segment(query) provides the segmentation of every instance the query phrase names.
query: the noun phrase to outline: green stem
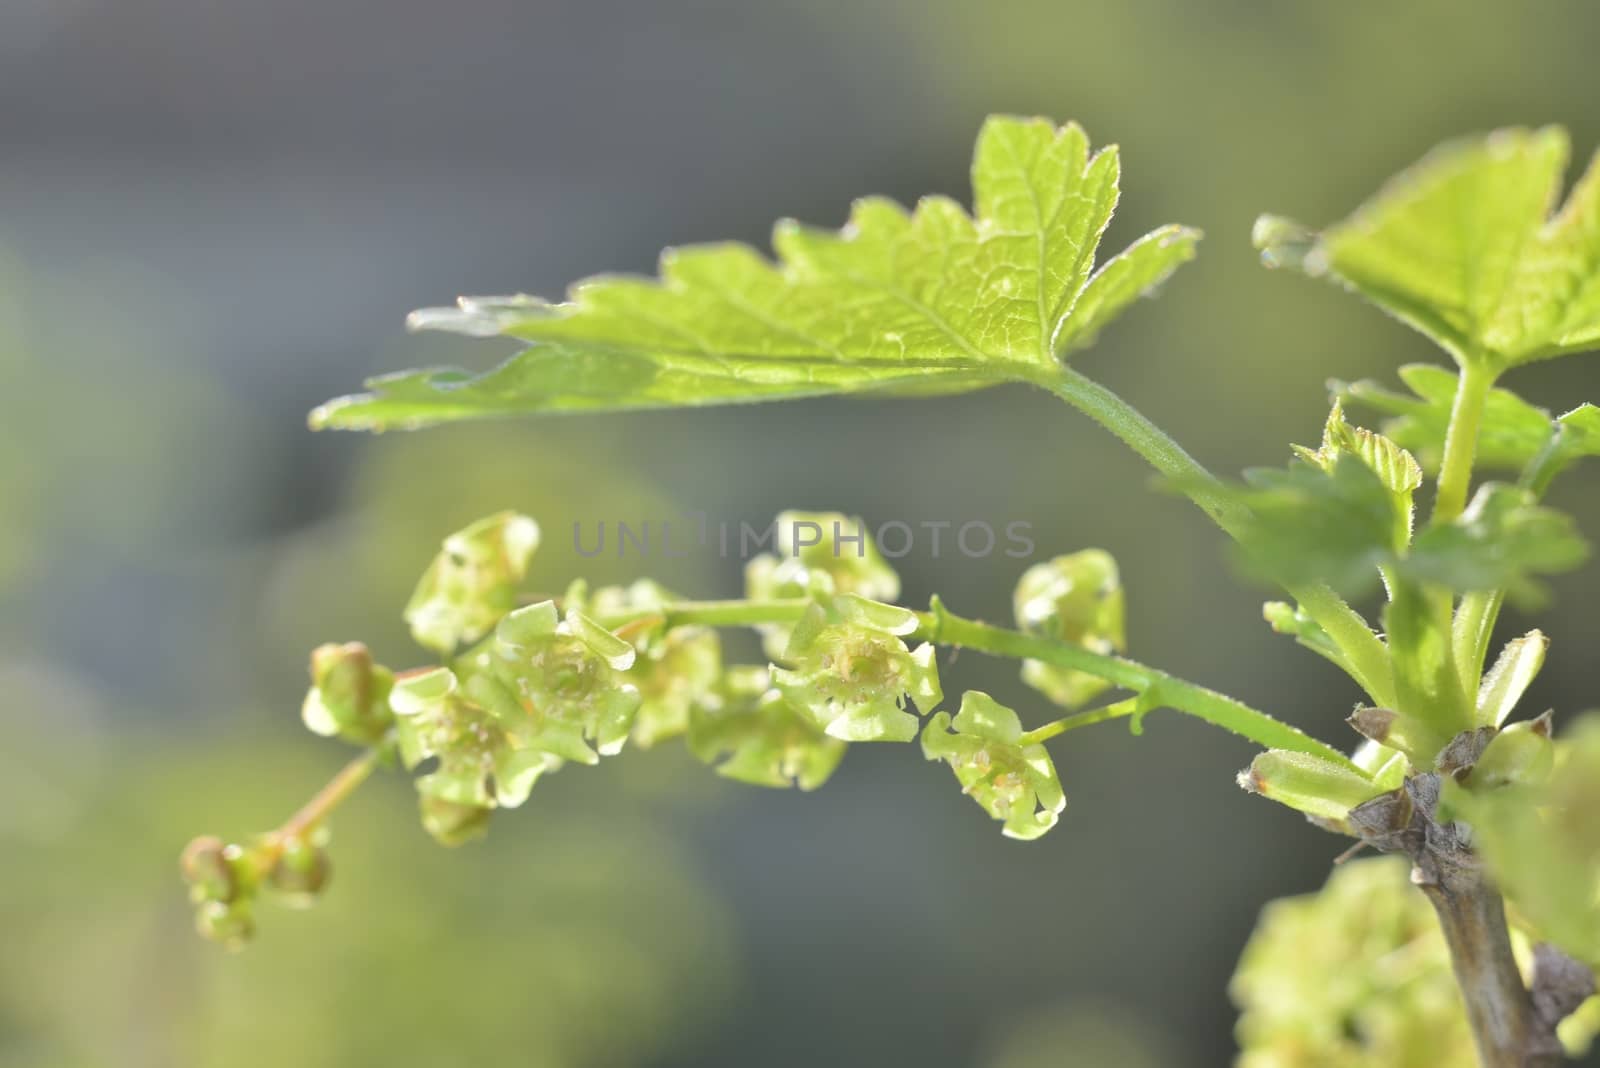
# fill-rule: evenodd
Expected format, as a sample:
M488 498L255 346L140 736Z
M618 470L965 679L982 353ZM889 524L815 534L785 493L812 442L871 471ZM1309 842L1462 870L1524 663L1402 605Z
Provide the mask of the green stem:
M378 765L379 749L375 747L352 759L308 801L272 833L273 845L280 849L287 840L302 837L317 827L367 779Z
M931 642L973 649L990 655L1033 660L1088 673L1140 694L1145 711L1165 706L1203 720L1269 748L1283 749L1315 755L1346 767L1355 768L1345 755L1295 728L1230 697L1128 659L1094 653L1079 646L955 616L936 601L931 611L918 613L920 625L914 636Z
M1249 515L1224 493L1216 477L1156 425L1112 391L1064 365L1054 374L1041 378L1040 385L1099 424L1130 447L1205 512L1225 532L1237 540ZM1340 666L1380 705L1393 704L1394 690L1387 649L1363 617L1327 586L1292 586L1288 590L1305 612L1327 633L1341 654Z
M1469 491L1481 420L1487 397L1495 376L1481 361L1468 361L1462 369L1446 435L1444 455L1439 473L1432 522L1442 523L1454 520L1464 509Z
M1025 746L1042 743L1070 730L1133 715L1140 710L1142 698L1133 697L1097 708L1062 717L1025 733L1018 740L1018 745Z
M1096 653L1077 645L955 616L936 599L931 611L915 613L919 626L908 638L971 649L998 657L1035 660L1092 675L1139 694L1145 711L1158 707L1170 707L1236 733L1266 747L1309 753L1353 768L1344 754L1267 714L1221 694L1128 659ZM796 623L811 602L805 599L674 602L657 610L604 618L602 624L616 629L642 619L660 619L665 626L752 626ZM1136 712L1132 706L1114 715L1098 709L1085 714L1078 726Z
M1505 590L1471 592L1463 597L1453 623L1452 642L1464 685L1470 690L1481 677L1486 663L1489 644L1505 597ZM1564 466L1563 443L1565 427L1557 422L1545 444L1521 473L1517 485L1532 494L1535 501L1541 500L1555 477Z

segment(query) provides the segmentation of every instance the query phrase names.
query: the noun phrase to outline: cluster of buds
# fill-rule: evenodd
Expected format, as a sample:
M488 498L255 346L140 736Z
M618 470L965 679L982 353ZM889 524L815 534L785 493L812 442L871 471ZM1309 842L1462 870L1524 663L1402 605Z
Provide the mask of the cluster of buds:
M923 753L929 759L948 762L963 790L996 820L1004 821L1003 834L1021 840L1036 839L1055 826L1067 800L1050 757L1042 744L1026 742L1018 714L981 692L969 690L953 720L946 711L931 717L922 734Z
M236 950L253 938L255 905L262 891L269 891L286 904L302 907L310 904L325 888L331 871L325 848L326 832L319 830L296 834L274 833L261 836L248 844L226 843L212 835L192 839L181 856L180 867L196 909L196 928L202 936Z
M784 657L793 667L772 669L776 689L830 736L848 741L908 741L916 737L919 721L906 707L909 698L924 712L934 709L942 698L933 645L925 643L911 651L902 638L918 629L917 615L905 609L847 594L813 601L794 628Z
M746 565L746 595L753 600L791 599L849 594L875 601L894 601L900 593L900 577L883 559L863 520L839 514L786 511L775 519L774 553L757 555ZM770 623L761 628L766 653L774 660L783 659L789 643L790 628Z
M1087 549L1032 566L1021 576L1014 594L1014 611L1018 627L1026 632L1073 644L1103 655L1125 651L1125 603L1117 565L1111 554L1099 549ZM1022 680L1060 706L1072 708L1082 705L1108 688L1110 684L1097 676L1028 659L1022 665Z

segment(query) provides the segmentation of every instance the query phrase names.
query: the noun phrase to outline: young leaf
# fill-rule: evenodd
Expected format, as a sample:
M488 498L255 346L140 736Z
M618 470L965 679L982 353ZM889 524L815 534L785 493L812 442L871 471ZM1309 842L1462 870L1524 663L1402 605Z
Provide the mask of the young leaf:
M1590 167L1558 214L1550 218L1568 155L1567 135L1558 127L1537 130L1513 129L1442 147L1397 178L1348 218L1313 239L1280 220L1257 226L1257 241L1269 266L1287 265L1338 281L1443 346L1460 365L1477 362L1493 370L1600 347L1600 165Z
M1428 470L1436 471L1443 454L1444 442L1457 389L1457 375L1441 366L1413 363L1399 369L1400 378L1411 389L1413 396L1390 390L1369 379L1354 383L1333 382L1330 387L1338 398L1394 417L1383 426L1384 433L1400 446L1413 452ZM1550 414L1501 387L1490 389L1480 422L1476 461L1486 467L1516 471L1523 469L1549 441L1553 428Z
M312 412L312 426L356 429L411 427L489 415L719 404L870 390L954 392L1010 381L1036 381L1070 351L1084 346L1125 307L1193 256L1198 232L1175 225L1159 228L1095 271L1095 252L1118 199L1119 161L1115 147L1091 154L1087 136L1076 124L1057 129L1044 121L999 117L988 120L978 139L972 173L976 214L943 197L925 197L911 213L880 197L858 201L844 230L832 233L782 221L774 230L775 264L744 245L724 243L666 251L658 279L602 276L577 284L563 305L528 297L462 299L458 308L414 312L411 327L517 338L531 346L487 374L426 368L370 381L372 393L335 400Z
M1478 725L1501 727L1542 667L1550 643L1541 631L1535 630L1523 636L1508 642L1496 662L1483 678L1477 700Z
M1255 469L1246 472L1246 485L1226 488L1248 516L1239 533L1242 564L1255 575L1290 586L1323 583L1353 596L1373 587L1379 576L1378 568L1398 557L1407 523L1397 497L1370 467L1355 455L1343 454L1327 469L1320 464L1297 459L1285 469Z

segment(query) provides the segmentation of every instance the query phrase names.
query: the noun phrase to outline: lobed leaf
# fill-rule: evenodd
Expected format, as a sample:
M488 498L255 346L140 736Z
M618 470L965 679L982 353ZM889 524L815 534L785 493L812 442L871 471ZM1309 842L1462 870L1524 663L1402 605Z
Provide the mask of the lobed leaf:
M995 117L980 132L973 165L974 214L945 197L925 197L912 212L876 196L858 201L845 228L837 233L781 221L774 230L775 263L740 243L705 245L665 251L658 279L601 276L576 284L565 304L529 297L463 298L457 307L413 312L410 327L516 338L530 347L481 376L455 368L410 371L373 379L370 393L337 399L312 412L312 426L363 429L411 427L492 415L706 405L863 391L954 392L1005 382L1037 380L1070 351L1084 347L1129 304L1193 256L1199 232L1175 225L1157 229L1095 271L1096 250L1118 200L1119 157L1114 146L1092 154L1086 134L1074 123L1058 129L1044 120Z
M1257 243L1268 266L1290 266L1337 281L1434 340L1460 364L1478 363L1497 370L1536 360L1600 348L1600 164L1590 166L1558 213L1552 216L1568 154L1567 134L1556 126L1537 130L1511 129L1444 146L1396 178L1347 219L1317 236L1282 220L1266 219L1257 226Z

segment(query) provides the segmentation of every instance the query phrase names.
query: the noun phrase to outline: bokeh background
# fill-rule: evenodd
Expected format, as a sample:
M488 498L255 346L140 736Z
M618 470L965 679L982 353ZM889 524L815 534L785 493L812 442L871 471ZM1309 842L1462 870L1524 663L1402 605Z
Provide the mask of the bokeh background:
M846 401L448 429L417 436L310 435L304 412L371 373L437 361L487 366L495 347L404 335L404 312L466 293L559 293L569 280L603 269L648 271L662 245L734 237L761 244L777 216L837 225L856 194L968 193L965 168L981 116L998 110L1076 119L1124 148L1125 191L1112 246L1168 220L1204 227L1203 256L1080 359L1221 471L1285 460L1285 442L1316 440L1328 377L1381 376L1431 354L1423 341L1330 289L1259 269L1247 233L1260 210L1330 221L1440 138L1508 123L1564 122L1582 156L1600 140L1599 8L1590 2L1263 4L1236 0L771 2L304 0L5 0L0 23L0 1066L749 1065L1215 1066L1233 1051L1225 981L1262 901L1319 885L1341 843L1232 785L1249 747L1167 712L1138 739L1115 727L1065 738L1056 759L1072 802L1060 828L1033 846L1009 841L912 747L858 747L819 794L767 792L718 780L673 747L555 776L479 845L447 853L423 836L404 783L378 782L336 820L337 877L326 902L306 915L268 909L258 945L233 957L193 937L173 858L192 833L240 834L276 824L346 756L299 728L306 651L318 642L363 637L390 663L413 659L397 611L440 536L482 513L516 506L546 525L535 584L651 575L709 597L738 592L738 566L711 558L579 561L571 524L707 514L758 523L785 507L841 509L873 520L1031 522L1042 554L1104 545L1123 562L1133 653L1338 739L1356 693L1339 675L1260 625L1262 592L1235 581L1215 531L1181 499L1146 492L1141 464L1051 399L1014 389L936 401ZM1595 703L1597 569L1563 581L1545 625L1557 639L1537 697L1566 713ZM915 554L901 563L909 598L1003 619L1019 563ZM1600 363L1582 359L1521 371L1513 385L1555 407L1600 398ZM1002 666L965 656L947 671L947 690L981 685L1037 721L1051 714ZM1595 529L1597 472L1585 471L1555 494Z

